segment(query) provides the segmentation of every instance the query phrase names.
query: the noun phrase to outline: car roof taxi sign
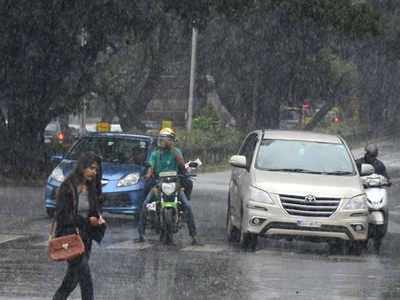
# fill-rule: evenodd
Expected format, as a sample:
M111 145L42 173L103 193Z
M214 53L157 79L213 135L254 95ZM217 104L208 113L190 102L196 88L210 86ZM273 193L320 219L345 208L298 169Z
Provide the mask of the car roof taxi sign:
M96 131L99 132L109 132L111 131L111 127L110 123L109 123L105 121L101 121L96 123Z

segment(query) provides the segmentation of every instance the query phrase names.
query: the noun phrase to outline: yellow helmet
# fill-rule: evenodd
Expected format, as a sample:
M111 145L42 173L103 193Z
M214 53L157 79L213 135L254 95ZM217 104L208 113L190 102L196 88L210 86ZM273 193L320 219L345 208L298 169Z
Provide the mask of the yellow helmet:
M166 127L167 128L162 128L159 133L159 136L162 137L167 137L172 139L175 140L176 136L175 130L174 130L170 128Z

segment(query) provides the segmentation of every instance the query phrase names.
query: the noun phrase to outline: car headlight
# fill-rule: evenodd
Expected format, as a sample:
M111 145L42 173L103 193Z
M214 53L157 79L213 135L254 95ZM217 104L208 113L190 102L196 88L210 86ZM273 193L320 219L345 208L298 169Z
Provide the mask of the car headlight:
M50 176L50 178L54 180L59 182L63 182L65 179L65 177L62 169L58 167L56 167L52 172Z
M348 201L344 207L343 210L354 210L367 209L367 205L366 201L367 201L366 195L362 194L364 195L359 195L352 198L348 200Z
M138 183L140 177L138 173L132 173L127 175L121 179L119 181L117 185L119 187L124 187L134 185Z
M261 202L273 205L275 204L270 195L266 192L258 188L251 186L250 187L250 195L249 199L250 201Z
M176 184L174 183L162 183L161 188L164 194L165 193L166 195L170 195L174 193L176 189Z

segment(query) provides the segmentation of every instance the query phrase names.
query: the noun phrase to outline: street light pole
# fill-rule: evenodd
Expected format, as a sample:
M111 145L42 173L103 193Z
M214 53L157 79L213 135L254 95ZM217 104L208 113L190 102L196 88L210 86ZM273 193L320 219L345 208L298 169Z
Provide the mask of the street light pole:
M86 97L83 97L83 107L81 115L81 123L80 127L81 131L81 136L85 135L86 134L86 130L87 108L87 101Z
M192 33L192 37L191 58L190 80L189 91L188 107L187 114L187 131L190 132L192 128L193 106L194 93L194 89L196 70L196 59L197 41L198 29L197 29L195 24L193 26Z
M86 133L86 129L87 109L87 100L85 95L83 98L83 105L81 113L81 117L80 132L81 136L85 135ZM81 32L79 36L80 45L82 48L86 46L88 41L88 33L85 28L86 27L82 27L81 30Z

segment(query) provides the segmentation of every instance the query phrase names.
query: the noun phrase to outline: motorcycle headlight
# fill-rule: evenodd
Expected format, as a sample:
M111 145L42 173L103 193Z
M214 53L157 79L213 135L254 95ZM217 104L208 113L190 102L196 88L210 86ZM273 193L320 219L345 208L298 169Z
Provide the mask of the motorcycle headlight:
M270 195L266 192L258 188L251 186L250 187L250 195L249 199L250 201L261 202L273 205L275 204Z
M368 180L366 185L369 187L377 187L382 185L380 178L376 178Z
M176 189L176 183L162 183L161 188L163 193L167 194L165 195L170 195L174 193Z
M138 183L140 177L138 173L132 173L127 175L121 179L119 181L117 185L119 187L124 187L134 185Z
M62 169L58 167L56 167L51 174L50 177L52 179L59 182L63 182L65 179L65 177Z
M364 185L367 187L379 187L387 184L388 182L387 178L381 175L377 176L371 176L364 179Z
M367 201L366 195L358 195L348 200L346 204L343 209L344 210L356 210L367 209L367 205L366 201Z

